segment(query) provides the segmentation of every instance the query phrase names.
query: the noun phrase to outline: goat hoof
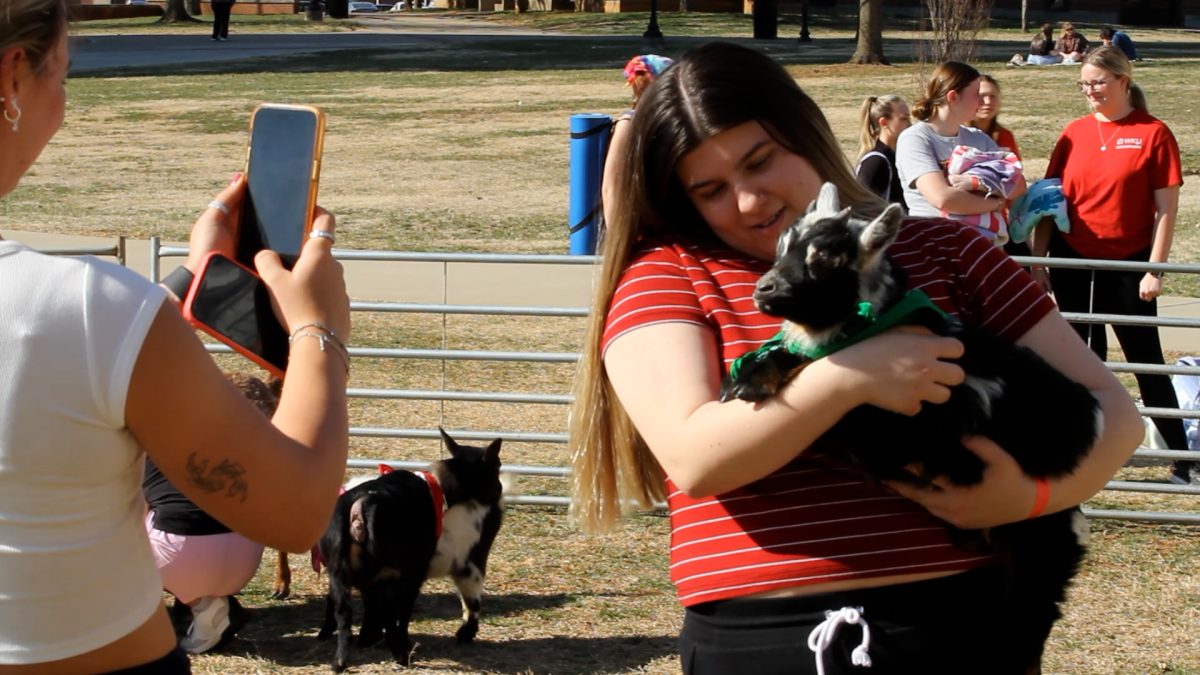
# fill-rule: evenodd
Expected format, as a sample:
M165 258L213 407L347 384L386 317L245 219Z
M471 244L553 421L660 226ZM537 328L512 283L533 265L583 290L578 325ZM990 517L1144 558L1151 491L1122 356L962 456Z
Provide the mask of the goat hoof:
M417 646L417 643L410 643L406 645L397 645L392 648L392 654L397 663L405 668L411 665L412 656Z
M344 672L347 669L348 665L345 661L339 662L335 662L332 666L332 671L336 673Z
M765 400L774 393L766 387L744 383L736 383L730 385L726 391L721 395L721 401L725 402L737 399L752 402L757 402Z
M458 630L456 633L456 639L459 644L471 644L474 640L478 631L478 625L471 623L464 623Z
M290 589L285 587L283 588L277 588L271 593L270 598L277 600L284 600L290 597Z

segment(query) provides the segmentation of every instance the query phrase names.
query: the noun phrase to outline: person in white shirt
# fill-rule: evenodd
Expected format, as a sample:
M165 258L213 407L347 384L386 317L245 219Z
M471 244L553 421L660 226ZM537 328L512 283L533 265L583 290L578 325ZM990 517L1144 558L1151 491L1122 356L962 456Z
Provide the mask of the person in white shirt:
M142 468L146 455L192 500L223 523L260 543L290 551L309 550L326 526L344 474L348 437L345 391L348 369L344 351L323 346L349 338L349 310L341 268L331 255L334 217L321 211L313 226L324 234L308 241L292 271L285 270L275 254L261 251L255 261L286 326L308 326L292 347L278 413L269 421L226 380L164 290L130 270L90 258L46 257L14 241L0 240L0 494L0 674L126 672L189 673L163 604L160 580L143 525ZM0 198L12 191L61 126L66 109L67 0L4 0L0 26ZM233 253L233 231L245 180L235 179L194 223L185 271L168 279L186 279L208 252Z

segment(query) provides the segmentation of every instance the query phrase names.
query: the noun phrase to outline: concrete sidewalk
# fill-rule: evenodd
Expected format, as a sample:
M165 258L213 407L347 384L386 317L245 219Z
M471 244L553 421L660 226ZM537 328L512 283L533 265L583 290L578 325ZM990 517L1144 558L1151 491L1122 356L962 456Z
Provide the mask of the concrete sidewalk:
M347 288L352 299L363 301L372 300L393 302L502 305L581 308L590 304L594 266L565 264L525 264L345 261ZM50 234L3 231L4 236L43 250L82 247L109 247L115 245L115 239ZM1200 329L1163 327L1160 331L1164 350L1185 354L1200 354ZM1159 299L1159 316L1200 319L1200 299L1165 296ZM129 239L127 243L127 265L149 277L150 250L148 241ZM177 261L165 258L160 266L164 274L175 268ZM1110 329L1110 344L1117 345Z

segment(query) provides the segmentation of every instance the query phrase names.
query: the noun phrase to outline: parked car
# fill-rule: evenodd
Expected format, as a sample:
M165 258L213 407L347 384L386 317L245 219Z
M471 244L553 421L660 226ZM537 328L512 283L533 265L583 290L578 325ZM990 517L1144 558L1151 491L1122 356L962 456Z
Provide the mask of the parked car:
M379 9L373 2L357 1L352 1L348 3L349 13L353 14L360 13L374 13L379 11Z

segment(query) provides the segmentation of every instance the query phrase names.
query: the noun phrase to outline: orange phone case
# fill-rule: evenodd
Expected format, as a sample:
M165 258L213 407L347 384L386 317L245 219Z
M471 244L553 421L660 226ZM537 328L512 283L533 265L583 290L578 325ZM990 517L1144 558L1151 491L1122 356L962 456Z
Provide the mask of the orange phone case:
M217 252L211 252L203 259L200 272L190 287L182 306L182 314L185 320L192 326L204 332L253 362L279 379L284 379L284 370L273 364L222 334L196 317L192 310L193 303L198 292L202 285L201 281L207 272L210 263L214 257L221 257L241 268L254 277L258 278L257 274L252 270L232 259Z
M250 158L253 142L254 121L260 110L269 109L297 110L310 112L316 119L316 136L314 140L314 151L306 202L306 210L307 216L303 236L306 242L311 230L314 217L318 188L326 120L325 113L314 106L264 103L256 106L251 114L249 123L246 156L243 174L248 176L250 165Z

